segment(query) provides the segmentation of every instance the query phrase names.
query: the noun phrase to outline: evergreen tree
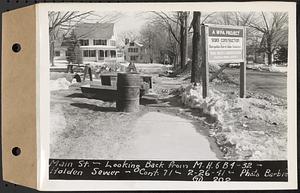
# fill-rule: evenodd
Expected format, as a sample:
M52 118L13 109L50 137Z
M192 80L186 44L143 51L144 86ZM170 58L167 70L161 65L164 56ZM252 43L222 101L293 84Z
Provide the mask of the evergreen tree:
M68 54L67 61L70 63L74 64L78 64L78 65L83 63L81 50L80 49L80 44L75 34L74 35L74 31L73 31L70 33L70 37L66 38L66 43L68 46L67 50Z

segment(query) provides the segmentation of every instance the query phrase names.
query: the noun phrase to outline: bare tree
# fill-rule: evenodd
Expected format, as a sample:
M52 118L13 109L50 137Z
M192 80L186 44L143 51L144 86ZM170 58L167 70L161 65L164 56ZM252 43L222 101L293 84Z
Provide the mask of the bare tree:
M175 42L176 42L176 46L179 47L178 51L180 54L180 68L182 68L185 66L187 57L187 36L186 38L188 28L187 27L188 12L184 12L180 11L181 12L164 13L166 12L152 12L157 16L152 19L152 22L156 23L160 23L165 29L167 29L172 36ZM180 28L180 31L177 29Z
M63 12L59 12L51 11L48 13L49 23L49 33L50 53L50 61L53 67L54 63L54 49L55 41L57 41L59 37L63 37L67 34L72 30L71 26L75 26L77 22L78 23L85 18L89 16L92 12L80 12L76 11L72 12L71 11Z
M275 50L282 44L287 44L288 34L288 14L284 12L275 12L269 13L261 12L260 17L257 19L250 22L249 27L250 27L262 33L263 35L261 43L261 47L264 49L268 59L268 65L272 65L272 57L274 53Z
M180 65L182 70L184 68L186 63L187 63L187 40L188 36L187 35L188 29L187 20L188 16L188 12L184 12L180 11L182 12L178 12L178 16L180 24L180 58L181 56Z
M147 49L147 54L149 58L150 62L156 61L160 62L164 62L165 56L168 56L173 62L174 58L174 48L173 43L170 39L170 35L168 31L164 29L161 28L160 25L151 23L146 23L148 24L144 25L140 32L141 36L141 42Z
M200 24L201 12L195 11L193 13L193 19L191 23L191 25L193 28L193 39L192 43L193 47L192 58L191 79L191 82L199 83L201 80L201 62L200 43Z
M157 35L155 31L155 27L154 25L146 24L142 29L140 33L141 33L141 40L143 44L147 50L147 54L151 64L152 63L153 63L155 55L155 53L154 53L157 49L154 48L154 43L156 40Z
M138 33L131 30L127 30L129 31L125 31L117 35L119 36L117 37L119 41L119 43L123 44L124 46L126 42L125 42L127 38L130 41L136 41L140 39L139 35Z

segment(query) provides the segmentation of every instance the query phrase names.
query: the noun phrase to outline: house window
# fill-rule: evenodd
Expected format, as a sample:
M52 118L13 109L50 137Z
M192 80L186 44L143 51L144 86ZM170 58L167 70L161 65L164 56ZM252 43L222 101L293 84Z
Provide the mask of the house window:
M138 58L138 56L130 56L130 60L132 61L136 61Z
M96 57L96 50L83 50L83 57Z
M116 56L116 51L115 50L111 50L110 52L111 58L115 58Z
M60 51L55 51L55 56L58 57L60 56Z
M68 57L72 55L71 54L69 51L65 51L65 55Z
M136 52L138 52L138 48L128 48L128 52L138 53Z
M81 40L79 40L80 45L83 46L88 46L89 44L89 40L87 39L83 40L82 38Z
M130 46L134 46L134 42L130 42Z
M99 57L102 57L103 59L104 55L104 51L103 50L99 50Z
M99 39L97 40L93 40L93 44L96 45L107 45L107 40L103 40Z
M114 40L110 40L110 45L112 46L116 46L116 41Z
M89 57L96 57L96 50L89 50Z
M83 50L83 57L89 57L89 51L87 50Z

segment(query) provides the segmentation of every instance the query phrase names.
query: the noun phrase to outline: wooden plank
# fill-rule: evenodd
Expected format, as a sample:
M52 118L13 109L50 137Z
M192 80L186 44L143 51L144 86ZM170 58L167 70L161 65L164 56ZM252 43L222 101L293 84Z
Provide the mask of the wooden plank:
M205 25L201 25L201 52L202 54L201 59L202 63L201 65L202 87L202 94L203 98L206 98L208 96L208 92L209 76L209 70L207 56L207 42L206 40L207 28Z

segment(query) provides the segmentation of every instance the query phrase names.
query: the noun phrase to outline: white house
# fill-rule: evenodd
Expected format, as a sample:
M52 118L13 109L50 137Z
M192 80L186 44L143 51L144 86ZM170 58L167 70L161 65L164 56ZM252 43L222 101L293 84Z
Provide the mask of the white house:
M125 43L124 49L125 59L126 61L135 62L140 62L142 63L147 62L146 54L146 50L142 44L136 41L130 41L127 39L126 38Z
M74 27L74 33L80 44L80 48L82 52L83 62L87 62L91 61L96 62L120 62L124 60L124 55L116 46L116 40L114 32L114 23L81 23ZM60 50L55 50L55 55L58 59L62 59L68 55L66 48L65 49L63 45L68 45L63 43Z

